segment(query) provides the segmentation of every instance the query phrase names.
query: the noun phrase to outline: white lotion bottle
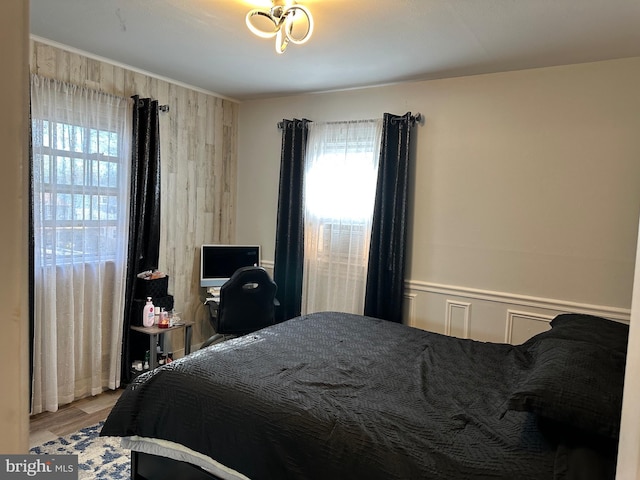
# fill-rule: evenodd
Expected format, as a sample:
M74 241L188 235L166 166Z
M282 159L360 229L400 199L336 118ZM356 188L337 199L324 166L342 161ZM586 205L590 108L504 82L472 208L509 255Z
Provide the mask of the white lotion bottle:
M143 309L143 316L142 321L144 327L152 327L154 324L154 306L151 297L147 297L146 303Z

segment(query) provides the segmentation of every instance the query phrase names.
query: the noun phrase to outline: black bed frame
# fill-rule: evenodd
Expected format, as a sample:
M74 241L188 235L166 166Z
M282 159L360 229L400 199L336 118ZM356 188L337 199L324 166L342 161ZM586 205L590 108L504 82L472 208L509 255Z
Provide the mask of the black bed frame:
M135 451L131 450L131 480L221 480L220 478L206 471L199 467L186 462L175 460L165 457Z

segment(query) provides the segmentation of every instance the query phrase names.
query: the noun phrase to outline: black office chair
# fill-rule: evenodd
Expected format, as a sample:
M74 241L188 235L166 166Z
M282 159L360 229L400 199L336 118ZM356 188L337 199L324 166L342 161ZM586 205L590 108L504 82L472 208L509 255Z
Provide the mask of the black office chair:
M205 342L201 349L225 339L247 334L268 326L275 324L275 306L279 304L275 298L277 286L263 267L248 266L238 269L220 289L220 299L216 310L215 305L209 304L210 312L210 321L216 333Z

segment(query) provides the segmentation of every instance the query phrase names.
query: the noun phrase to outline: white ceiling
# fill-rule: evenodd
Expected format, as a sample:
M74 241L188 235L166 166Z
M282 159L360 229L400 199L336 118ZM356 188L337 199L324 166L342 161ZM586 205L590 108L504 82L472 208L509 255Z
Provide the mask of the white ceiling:
M273 40L257 38L246 27L244 18L249 9L272 4L269 0L31 0L31 34L148 72L237 100L385 84L410 80L429 79L640 56L640 0L298 0L313 13L315 28L311 41L303 45L290 45L283 55L276 54Z

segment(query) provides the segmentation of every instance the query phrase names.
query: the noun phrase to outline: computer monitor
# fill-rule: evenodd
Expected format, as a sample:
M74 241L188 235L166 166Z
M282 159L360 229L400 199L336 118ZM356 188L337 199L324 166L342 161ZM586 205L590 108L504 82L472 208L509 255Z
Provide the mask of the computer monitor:
M223 245L212 244L201 246L201 258L200 281L201 287L209 288L214 287L221 287L231 276L237 269L247 266L260 266L260 247L257 245Z

